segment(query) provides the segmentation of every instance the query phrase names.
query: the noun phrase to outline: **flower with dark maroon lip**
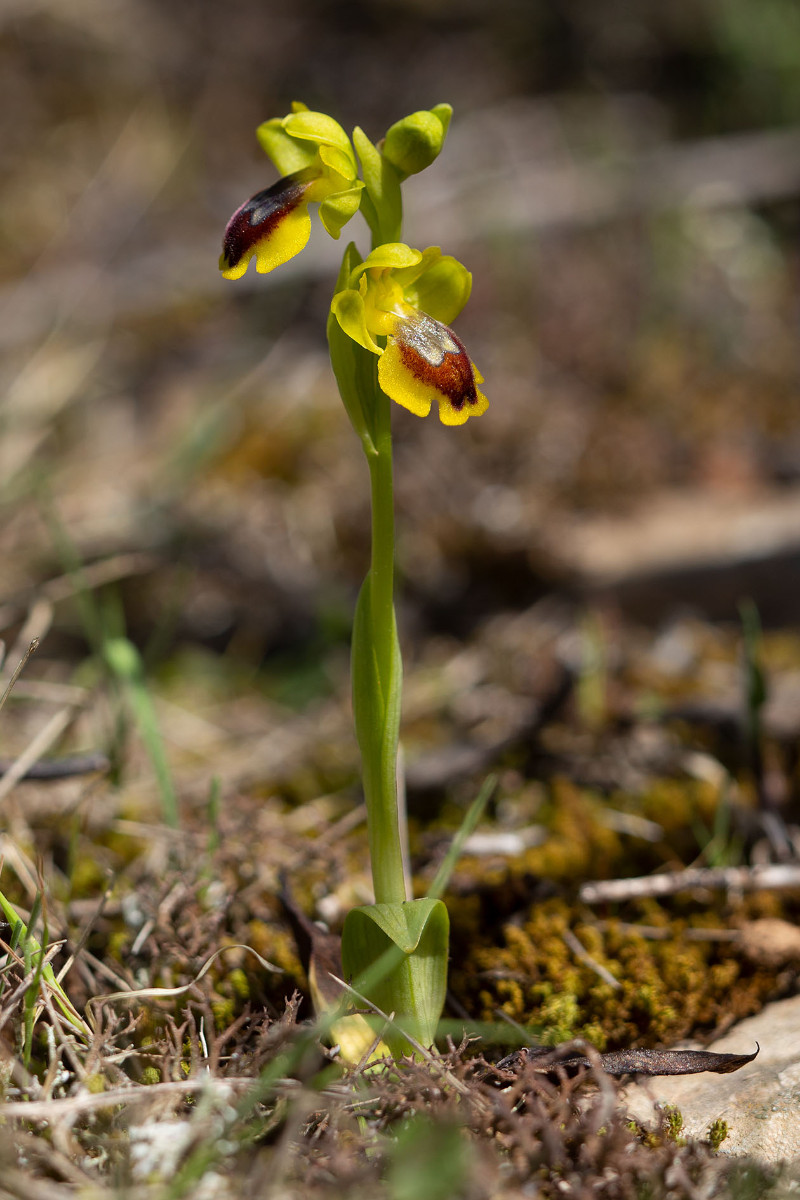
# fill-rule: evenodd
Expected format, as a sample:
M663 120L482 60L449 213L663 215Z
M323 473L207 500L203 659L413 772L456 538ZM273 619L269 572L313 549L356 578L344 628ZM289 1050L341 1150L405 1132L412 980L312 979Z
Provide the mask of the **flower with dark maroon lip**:
M438 404L440 420L446 425L459 425L487 410L488 401L478 386L484 381L459 338L448 326L469 299L471 276L461 263L432 246L421 253L402 243L389 243L377 248L351 272L347 285L333 297L331 310L344 332L361 346L379 355L378 378L381 389L392 399L421 417L427 416L435 400Z
M251 258L255 257L257 272L266 273L292 258L304 248L310 236L311 221L307 205L318 202L321 221L330 235L337 239L343 226L359 208L363 183L358 178L354 153L349 139L339 124L326 114L312 112L296 103L290 115L265 122L256 132L261 145L285 177L254 196L234 212L226 228L219 265L225 279L237 279L244 275Z

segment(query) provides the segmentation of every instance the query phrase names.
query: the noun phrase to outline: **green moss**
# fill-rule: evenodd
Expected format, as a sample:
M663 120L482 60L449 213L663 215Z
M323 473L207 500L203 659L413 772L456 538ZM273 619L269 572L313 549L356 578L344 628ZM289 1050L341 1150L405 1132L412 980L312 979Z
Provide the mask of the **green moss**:
M70 876L70 882L71 898L75 899L88 897L101 894L107 885L107 873L95 857L82 856L75 861Z
M614 862L619 860L622 850L619 834L602 821L603 804L594 793L583 791L567 780L555 780L541 815L542 823L548 827L549 837L542 845L530 849L522 857L519 865L527 872L551 879L577 880L583 878L606 876Z
M236 1015L236 1007L232 999L219 999L211 1003L211 1009L214 1019L216 1030L221 1033L225 1031L232 1023Z
M678 1144L685 1144L685 1139L681 1136L684 1124L682 1114L677 1106L666 1104L663 1109L665 1124L665 1130L667 1139Z
M547 840L513 861L466 859L459 865L448 904L451 916L451 988L474 1018L492 1022L498 1010L522 1025L540 1027L548 1041L580 1035L601 1048L662 1044L725 1024L758 1010L775 991L775 975L750 963L733 942L687 936L690 930L729 928L755 916L787 914L789 901L764 892L735 902L721 892L701 900L689 892L664 900L647 899L610 911L589 911L577 901L577 888L584 879L640 875L696 859L698 822L713 830L719 797L714 787L700 781L655 780L641 796L617 795L609 801L566 780L541 788L536 818L547 830ZM609 830L605 819L608 804L656 821L664 832L663 840L650 843ZM572 931L588 955L619 983L618 989L570 948L564 935ZM652 934L638 935L636 925L655 927Z
M130 947L131 940L131 936L128 930L123 928L115 931L110 934L107 945L107 952L110 957L118 962L123 962Z
M713 1150L717 1153L723 1141L728 1137L728 1127L726 1122L721 1118L717 1118L708 1128L706 1135L706 1140Z
M643 923L666 931L667 938L644 938L614 919L600 925L579 919L580 908L564 897L531 903L524 920L462 939L457 908L453 919L451 988L476 1019L494 1021L498 1009L522 1025L541 1027L547 1042L579 1036L606 1050L622 1046L665 1044L756 1011L775 988L774 975L743 960L736 943L687 939L687 930L700 924L650 901L641 915ZM576 958L563 937L570 927L594 961L603 967L621 985L615 989L589 964ZM732 913L719 911L727 903L722 895L714 899L717 911L703 913L703 924L730 925ZM748 911L745 901L739 919Z
M298 956L296 942L292 934L286 929L275 923L270 923L254 918L246 926L247 944L269 962L278 967L290 978L304 979L304 972Z
M234 995L240 1000L245 1001L249 999L250 995L250 988L246 974L241 968L235 968L228 973L228 982L233 991Z
M555 1045L578 1036L581 1015L578 997L571 992L561 992L553 995L543 1003L537 1018L545 1027L543 1039L544 1044Z

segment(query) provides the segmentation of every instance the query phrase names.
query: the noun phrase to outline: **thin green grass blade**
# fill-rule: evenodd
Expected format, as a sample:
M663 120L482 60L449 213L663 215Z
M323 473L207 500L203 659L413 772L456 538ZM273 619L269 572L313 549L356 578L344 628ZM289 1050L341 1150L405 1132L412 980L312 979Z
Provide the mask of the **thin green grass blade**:
M121 683L132 711L156 777L165 824L174 829L179 827L178 803L166 752L150 694L147 686L143 664L138 649L126 638L112 638L105 645L105 657L109 666Z
M39 981L43 980L51 991L57 1004L70 1023L85 1037L89 1034L88 1028L57 979L51 965L45 961L45 952L40 942L30 931L30 927L21 918L2 892L0 892L0 908L14 931L12 935L12 949L14 943L22 948L22 956L25 962L32 964L37 957L41 968L38 977ZM38 894L33 906L36 907L36 900L40 900ZM38 993L38 981L34 994Z
M428 898L439 899L445 891L467 839L474 831L497 784L497 777L491 774L485 780L477 796L470 806L445 856L427 893Z

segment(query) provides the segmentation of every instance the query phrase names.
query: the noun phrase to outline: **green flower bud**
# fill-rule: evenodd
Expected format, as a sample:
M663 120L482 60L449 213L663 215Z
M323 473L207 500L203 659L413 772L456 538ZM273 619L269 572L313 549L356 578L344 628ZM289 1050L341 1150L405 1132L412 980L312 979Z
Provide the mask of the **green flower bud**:
M440 153L446 136L452 110L451 105L439 104L432 109L415 112L395 123L387 132L381 148L382 154L404 177L421 172L433 162Z

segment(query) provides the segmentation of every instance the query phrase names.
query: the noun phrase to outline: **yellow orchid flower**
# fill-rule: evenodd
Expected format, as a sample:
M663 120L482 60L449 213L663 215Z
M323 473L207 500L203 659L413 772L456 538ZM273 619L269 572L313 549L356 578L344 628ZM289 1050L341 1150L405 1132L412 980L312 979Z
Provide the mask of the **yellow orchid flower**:
M307 206L314 201L320 205L320 218L329 235L337 239L343 226L359 208L363 182L357 178L357 166L350 140L340 125L326 114L313 112L296 102L290 115L265 122L256 133L262 146L284 176L277 183L253 196L234 213L225 230L219 268L226 279L237 279L244 275L252 257L256 257L256 271L267 273L292 258L304 248L310 236L311 222Z
M459 425L487 410L488 401L479 388L484 379L470 359L464 345L448 324L462 309L471 291L471 275L455 258L442 255L438 247L428 247L423 253L402 243L388 243L377 248L351 272L346 286L335 295L330 309L344 332L364 348L380 356L377 373L380 387L389 397L422 418L428 415L435 400L438 404L440 420L447 425Z

